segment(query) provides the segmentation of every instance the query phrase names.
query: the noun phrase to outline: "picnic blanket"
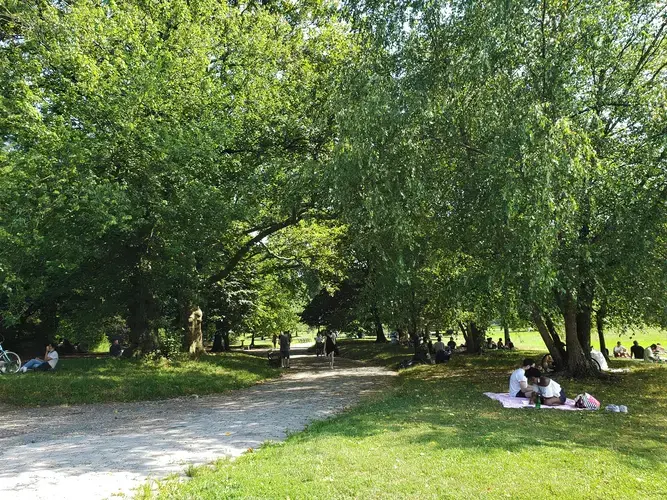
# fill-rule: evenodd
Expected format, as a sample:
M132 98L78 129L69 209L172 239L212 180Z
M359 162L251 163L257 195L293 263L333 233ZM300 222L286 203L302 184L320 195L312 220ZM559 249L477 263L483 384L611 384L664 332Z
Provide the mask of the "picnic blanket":
M527 398L512 397L507 393L497 393L487 392L483 394L490 398L498 401L502 404L504 408L535 408L534 404L531 404ZM564 405L550 406L542 405L541 408L563 410L579 410L581 409L574 406L574 400L568 398Z

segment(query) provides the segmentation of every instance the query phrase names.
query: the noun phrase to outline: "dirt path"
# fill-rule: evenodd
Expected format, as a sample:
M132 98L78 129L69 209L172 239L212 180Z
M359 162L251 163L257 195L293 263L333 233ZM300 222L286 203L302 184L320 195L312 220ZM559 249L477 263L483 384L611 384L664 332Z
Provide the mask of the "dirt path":
M287 433L302 430L310 421L326 418L358 402L362 397L381 391L390 382L393 372L338 358L336 370L330 371L323 358L318 359L311 355L297 355L292 358L292 370L279 379L249 388L220 395L183 398L162 401L29 409L0 409L0 497L31 500L69 498L101 499L124 493L128 495L148 478L160 478L172 473L182 473L187 465L206 463L222 456L238 456L249 448L257 448L266 440L283 440Z

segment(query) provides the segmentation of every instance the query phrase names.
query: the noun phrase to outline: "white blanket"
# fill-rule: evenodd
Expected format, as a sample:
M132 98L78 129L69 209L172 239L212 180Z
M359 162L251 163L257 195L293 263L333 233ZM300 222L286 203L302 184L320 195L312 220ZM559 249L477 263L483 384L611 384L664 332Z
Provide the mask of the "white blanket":
M535 408L535 405L530 403L528 398L511 397L508 393L495 393L487 392L483 394L490 398L498 401L506 408ZM541 408L549 409L568 410L579 410L581 409L574 406L574 400L568 398L563 405L552 406L542 405Z

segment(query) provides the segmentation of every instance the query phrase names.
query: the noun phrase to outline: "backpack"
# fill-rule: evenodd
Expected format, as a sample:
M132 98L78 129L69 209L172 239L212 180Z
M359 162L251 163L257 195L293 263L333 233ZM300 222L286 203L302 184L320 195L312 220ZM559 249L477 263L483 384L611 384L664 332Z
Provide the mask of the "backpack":
M574 404L576 408L595 410L599 409L601 405L597 399L591 395L587 393L583 393L578 395L575 399L575 403Z

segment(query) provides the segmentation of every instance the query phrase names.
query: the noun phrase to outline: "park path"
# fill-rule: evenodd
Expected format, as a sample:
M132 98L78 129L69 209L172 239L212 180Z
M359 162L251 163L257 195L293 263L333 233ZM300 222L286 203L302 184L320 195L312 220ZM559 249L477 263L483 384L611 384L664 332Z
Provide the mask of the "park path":
M326 418L355 404L362 398L383 390L389 383L395 372L339 358L333 372L323 360L303 352L292 357L292 368L281 378L240 390L217 395L182 398L150 402L121 403L28 409L0 408L0 498L48 500L72 498L100 499L132 494L132 490L150 478L161 478L173 473L182 474L188 464L203 464L223 456L236 457L250 448L258 448L265 440L282 441L288 432L300 431L312 421Z

